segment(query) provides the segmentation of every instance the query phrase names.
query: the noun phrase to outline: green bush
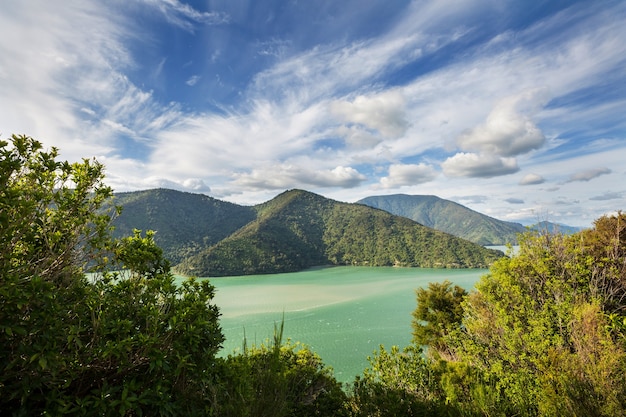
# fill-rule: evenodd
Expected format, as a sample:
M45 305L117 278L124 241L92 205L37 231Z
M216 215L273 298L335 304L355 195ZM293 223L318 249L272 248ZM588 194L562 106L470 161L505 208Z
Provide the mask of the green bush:
M284 417L291 416L347 416L346 395L332 374L332 370L324 366L319 356L300 344L282 341L282 325L276 330L273 342L248 348L245 344L242 353L228 356L223 362L220 383L214 386L215 410L215 415L224 416Z
M626 221L626 215L619 213L596 220L594 228L569 236L540 233L529 233L520 237L520 250L516 255L497 261L469 295L445 282L417 290L418 306L413 315L414 345L402 351L396 348L388 352L381 348L371 361L371 368L354 383L350 404L355 415L386 415L591 416L626 415ZM422 343L434 352L426 358L419 354Z
M3 415L203 415L212 407L203 394L213 382L217 368L215 356L223 341L216 307L210 304L214 288L207 282L188 281L177 286L160 249L154 243L152 233L142 237L140 233L117 241L110 239L110 221L115 209L103 213L100 209L112 193L103 183L103 167L95 161L86 160L76 163L58 162L56 149L44 153L40 143L28 137L13 135L10 141L0 141L0 407ZM97 273L86 275L88 265L97 267ZM124 270L116 273L106 271L112 269Z

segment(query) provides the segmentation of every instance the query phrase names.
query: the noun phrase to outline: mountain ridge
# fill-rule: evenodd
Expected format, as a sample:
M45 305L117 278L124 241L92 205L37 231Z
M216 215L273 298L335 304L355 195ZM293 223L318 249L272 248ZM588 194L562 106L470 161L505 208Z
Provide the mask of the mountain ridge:
M432 195L418 195L394 194L382 196L370 196L360 200L357 203L385 210L393 214L409 218L425 226L446 232L484 246L512 244L517 243L517 234L526 232L527 228L521 224L499 220L475 211L455 202Z
M360 204L339 202L304 190L288 190L265 202L254 206L242 206L225 202L203 195L164 189L155 189L136 192L116 194L116 204L123 206L122 214L113 221L117 235L129 234L133 229L156 230L155 239L177 271L185 275L208 276L239 275L295 271L318 265L372 265L442 267L486 267L502 254L419 224L409 219Z
M156 230L155 241L163 250L169 260L174 264L233 233L256 217L256 213L253 208L223 201L204 195L160 188L156 189L119 193L115 193L113 204L123 206L122 214L112 221L115 228L113 235L117 237L131 235L133 229L146 230Z
M198 254L188 258L175 268L181 273L188 275L213 276L289 272L321 265L419 266L424 267L486 267L502 254L442 232L428 228L409 219L359 204L339 202L304 190L289 190L262 204L254 206L259 214L257 218L228 237Z

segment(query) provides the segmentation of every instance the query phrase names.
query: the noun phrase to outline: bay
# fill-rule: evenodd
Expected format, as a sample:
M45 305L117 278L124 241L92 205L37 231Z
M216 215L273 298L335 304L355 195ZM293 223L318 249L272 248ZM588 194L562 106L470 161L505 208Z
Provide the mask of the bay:
M396 345L403 347L411 342L411 314L416 306L415 290L420 287L426 287L429 282L440 282L446 279L466 289L470 290L482 275L488 273L487 269L437 269L347 266L316 268L294 273L217 278L210 278L210 282L216 287L215 303L220 309L222 315L220 321L226 339L221 355L225 356L234 352L240 351L245 337L248 345L265 343L272 339L275 325L279 325L284 318L284 339L305 344L322 358L324 364L333 368L335 376L340 382L350 382L368 366L367 358L382 344L387 348Z

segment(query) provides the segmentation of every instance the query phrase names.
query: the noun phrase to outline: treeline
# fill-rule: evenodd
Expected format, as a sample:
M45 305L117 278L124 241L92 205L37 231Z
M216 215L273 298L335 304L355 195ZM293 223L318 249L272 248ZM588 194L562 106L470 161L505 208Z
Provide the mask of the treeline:
M0 404L1 415L24 416L50 415L105 416L438 416L617 416L626 414L626 214L598 218L594 228L571 236L531 233L522 237L518 254L498 260L470 294L446 281L417 290L413 326L413 344L403 349L382 347L370 360L370 367L349 386L343 389L319 357L304 346L283 342L280 325L273 340L224 358L216 356L224 340L210 282L190 279L178 286L153 234L136 232L121 239L111 238L110 213L101 211L112 191L103 184L103 166L92 160L77 163L57 162L57 150L43 151L40 143L26 136L13 136L10 141L0 141Z

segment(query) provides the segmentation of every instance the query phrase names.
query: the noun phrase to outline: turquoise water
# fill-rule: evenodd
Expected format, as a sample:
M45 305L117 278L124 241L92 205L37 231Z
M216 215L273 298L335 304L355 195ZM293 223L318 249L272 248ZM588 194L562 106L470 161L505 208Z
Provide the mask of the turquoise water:
M368 366L367 358L382 344L387 348L393 345L406 346L411 341L411 312L416 308L415 289L427 286L429 282L448 280L469 290L479 278L488 271L483 269L461 269L455 270L408 268L344 267L329 267L312 269L296 273L220 278L210 278L211 282L217 289L214 301L219 307L222 315L220 320L226 340L222 354L226 355L240 349L245 335L248 345L261 343L272 338L275 323L280 324L284 315L284 338L304 343L321 356L324 363L333 368L337 379L342 382L350 382Z

